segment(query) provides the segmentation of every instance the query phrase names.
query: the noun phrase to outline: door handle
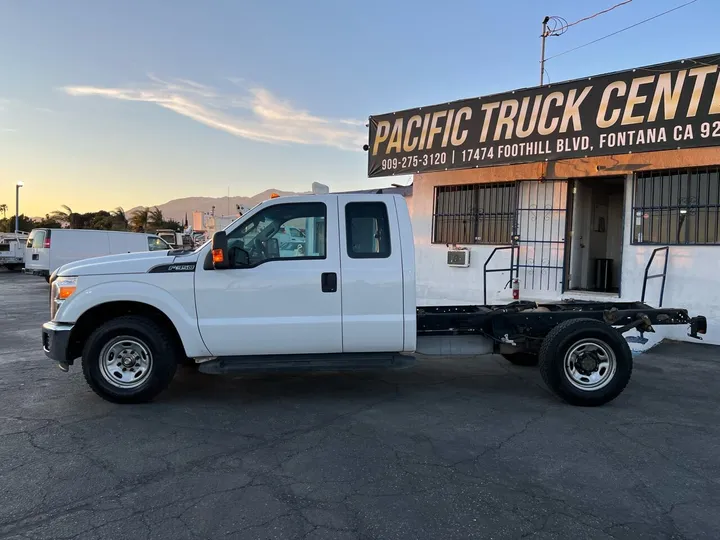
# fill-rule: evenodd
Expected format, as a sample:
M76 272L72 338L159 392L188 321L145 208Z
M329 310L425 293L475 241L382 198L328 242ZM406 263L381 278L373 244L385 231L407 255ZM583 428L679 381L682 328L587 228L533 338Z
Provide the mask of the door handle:
M337 274L333 272L326 273L321 273L321 286L322 292L333 293L337 291Z

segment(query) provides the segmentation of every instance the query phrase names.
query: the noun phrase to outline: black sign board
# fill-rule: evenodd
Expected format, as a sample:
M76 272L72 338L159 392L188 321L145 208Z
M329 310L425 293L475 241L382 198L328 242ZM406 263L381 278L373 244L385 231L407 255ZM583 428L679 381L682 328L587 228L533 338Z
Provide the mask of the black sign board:
M720 145L720 53L551 85L369 117L368 176L373 177L584 157Z

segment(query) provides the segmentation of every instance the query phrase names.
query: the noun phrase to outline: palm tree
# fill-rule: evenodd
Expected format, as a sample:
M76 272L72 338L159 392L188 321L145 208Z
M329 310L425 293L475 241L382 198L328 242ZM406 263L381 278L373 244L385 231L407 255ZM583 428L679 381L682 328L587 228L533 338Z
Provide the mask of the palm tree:
M110 212L113 221L116 225L114 226L119 230L126 230L128 226L128 220L126 216L125 212L123 208L119 206L114 210Z
M162 211L158 207L154 207L153 209L149 211L148 220L150 225L156 229L158 228L162 228L164 221L164 217Z
M76 223L77 219L77 214L73 212L69 206L65 205L61 205L62 210L58 210L54 211L51 215L52 218L64 225L66 225L70 228L75 228Z
M0 212L4 213L3 214L3 219L5 219L8 208L7 204L0 204Z
M133 211L130 219L130 223L133 229L137 231L145 231L148 225L150 212L149 208L145 207L141 207Z

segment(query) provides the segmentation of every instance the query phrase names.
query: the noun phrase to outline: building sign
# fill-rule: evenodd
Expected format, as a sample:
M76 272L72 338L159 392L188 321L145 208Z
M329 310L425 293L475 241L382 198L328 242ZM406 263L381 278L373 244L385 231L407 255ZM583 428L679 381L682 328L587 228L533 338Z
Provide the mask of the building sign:
M370 117L368 175L372 177L584 157L720 145L720 54L656 65L552 85Z

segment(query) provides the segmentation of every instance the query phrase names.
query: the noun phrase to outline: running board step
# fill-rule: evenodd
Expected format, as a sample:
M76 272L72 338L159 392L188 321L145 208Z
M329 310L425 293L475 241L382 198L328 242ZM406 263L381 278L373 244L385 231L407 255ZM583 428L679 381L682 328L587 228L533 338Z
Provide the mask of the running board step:
M199 364L198 369L201 373L212 374L245 373L307 372L331 371L363 371L385 369L397 369L409 367L416 364L415 356L392 353L361 354L330 354L308 355L267 355L232 357L224 357Z

